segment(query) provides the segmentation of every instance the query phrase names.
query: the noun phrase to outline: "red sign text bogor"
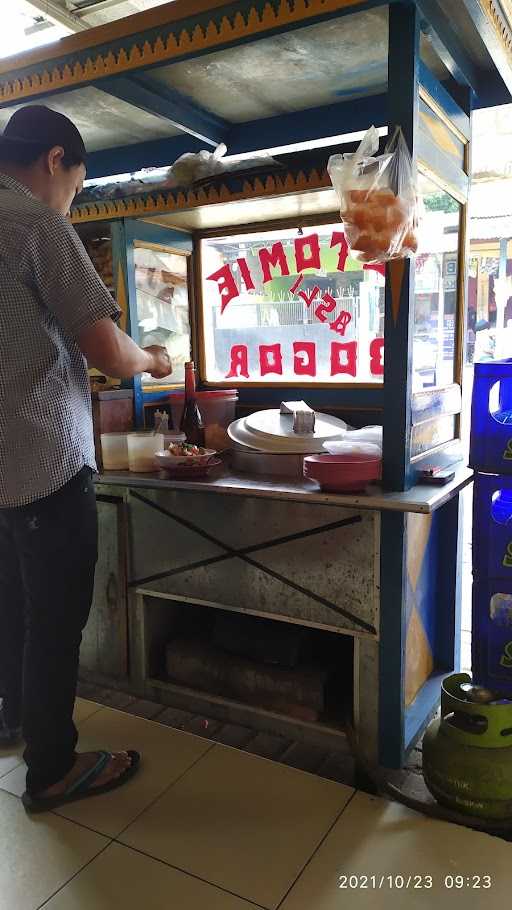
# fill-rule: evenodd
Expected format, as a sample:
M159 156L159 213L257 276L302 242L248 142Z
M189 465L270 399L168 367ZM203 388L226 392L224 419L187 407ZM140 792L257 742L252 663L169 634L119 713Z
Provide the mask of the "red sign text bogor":
M316 319L327 326L335 334L344 337L353 315L344 309L331 319L337 308L337 300L328 292L321 293L318 285L308 289L301 289L304 279L304 271L312 269L321 270L321 251L319 235L315 233L306 236L298 236L294 242L295 272L298 276L289 289L292 295L296 294L309 309L317 301L313 311ZM346 374L356 378L358 366L358 341L341 342L332 340L330 358L330 376ZM277 240L270 248L260 248L258 255L263 286L277 276L271 272L276 269L282 278L290 275L289 262L283 243ZM303 340L292 342L294 375L313 378L317 375L316 343ZM217 283L221 301L221 316L232 301L241 295L231 265L226 264L206 278ZM283 351L280 343L258 345L259 372L262 378L270 374L283 375ZM245 344L232 345L230 366L226 378L250 378L249 365L249 347ZM368 354L371 375L377 377L383 376L383 360L384 338L376 338L370 344ZM332 231L330 249L338 249L337 271L344 271L349 252L345 236L342 232ZM236 260L243 283L248 291L256 289L254 275L245 256ZM372 269L384 275L384 265L363 265L364 270Z

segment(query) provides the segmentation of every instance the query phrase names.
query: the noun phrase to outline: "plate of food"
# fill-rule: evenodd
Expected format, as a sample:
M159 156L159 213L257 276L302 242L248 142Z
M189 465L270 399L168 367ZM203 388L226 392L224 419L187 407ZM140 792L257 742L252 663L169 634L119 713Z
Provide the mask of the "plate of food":
M217 454L215 450L210 449L184 442L173 442L165 452L157 453L160 455L171 459L171 462L174 466L182 464L189 466L194 465L203 465L207 463Z
M170 450L159 452L155 454L155 463L158 468L164 470L172 477L183 479L191 479L202 478L208 476L212 470L220 466L222 462L213 450L201 450L200 447L189 447L189 454L180 453L176 455L172 454ZM184 446L189 444L180 444L180 449ZM190 451L190 449L199 449L199 451ZM176 448L174 445L170 448Z

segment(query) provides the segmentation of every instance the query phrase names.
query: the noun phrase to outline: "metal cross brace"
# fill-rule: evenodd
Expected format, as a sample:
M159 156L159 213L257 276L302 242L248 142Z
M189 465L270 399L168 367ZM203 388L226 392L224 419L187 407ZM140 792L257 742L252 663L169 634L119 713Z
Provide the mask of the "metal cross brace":
M349 620L365 631L375 635L377 630L370 624L343 608L251 558L249 554L269 549L296 540L303 539L329 531L359 523L361 516L353 516L320 527L299 532L261 543L242 548L232 548L187 519L181 517L137 492L132 492L131 495L138 500L165 515L184 527L224 550L223 554L211 557L150 576L129 582L129 587L138 587L149 582L171 577L228 560L232 558L238 558L255 568L265 573L277 581L308 597Z

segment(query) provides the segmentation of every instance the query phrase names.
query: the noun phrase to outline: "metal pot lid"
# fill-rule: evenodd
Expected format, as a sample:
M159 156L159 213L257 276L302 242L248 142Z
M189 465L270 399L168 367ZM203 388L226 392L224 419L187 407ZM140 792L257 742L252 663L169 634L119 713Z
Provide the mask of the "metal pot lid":
M335 438L340 438L347 429L346 423L340 419L321 413L316 413L315 430L311 433L300 434L293 431L293 416L289 414L282 414L279 409L269 409L256 412L247 416L245 420L246 428L259 435L266 438L273 438L312 439L324 441Z
M304 437L296 434L292 436L265 435L253 431L246 425L247 418L241 418L230 425L228 432L229 438L240 446L264 453L283 454L296 454L300 455L318 453L323 451L324 437L315 438L314 433ZM343 431L339 431L337 438L341 438Z

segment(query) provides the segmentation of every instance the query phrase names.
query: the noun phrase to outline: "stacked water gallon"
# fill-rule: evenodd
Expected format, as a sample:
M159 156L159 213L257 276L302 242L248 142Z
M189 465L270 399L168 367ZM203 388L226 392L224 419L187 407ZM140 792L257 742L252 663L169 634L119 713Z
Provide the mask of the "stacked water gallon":
M505 697L512 697L512 359L476 364L473 394L470 463L475 472L473 532L473 624L472 667L474 681Z

